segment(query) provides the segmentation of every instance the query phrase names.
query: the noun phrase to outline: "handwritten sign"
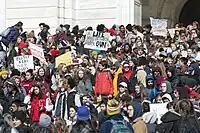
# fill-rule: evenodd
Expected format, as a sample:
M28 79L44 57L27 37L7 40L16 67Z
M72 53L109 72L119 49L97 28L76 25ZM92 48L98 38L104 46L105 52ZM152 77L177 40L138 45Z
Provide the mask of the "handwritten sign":
M57 57L56 58L56 66L54 67L58 67L59 64L63 63L67 65L68 66L73 64L73 62L71 52L68 52L64 54Z
M87 31L86 34L86 36L84 44L85 44L84 46L85 48L98 50L107 51L110 46L110 42L109 41L110 35L109 33L105 33L96 31Z
M29 42L29 45L31 52L32 55L41 61L46 61L44 55L43 48Z
M176 29L168 29L168 31L172 39L174 38L175 33Z
M161 117L169 110L165 107L167 107L167 103L163 103L159 104L150 104L150 112L155 112L157 115L158 120L158 124L162 123L161 122L161 119L160 121Z
M161 36L166 37L167 35L167 19L155 19L151 17L150 18L152 28L152 32L154 36Z
M19 70L21 72L25 72L29 69L34 69L33 56L31 55L26 55L24 56L18 56L14 57L14 68Z

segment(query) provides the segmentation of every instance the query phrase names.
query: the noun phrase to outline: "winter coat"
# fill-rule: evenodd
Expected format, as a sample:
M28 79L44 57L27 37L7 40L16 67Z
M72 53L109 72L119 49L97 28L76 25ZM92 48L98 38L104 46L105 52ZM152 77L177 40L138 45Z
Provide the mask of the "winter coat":
M151 91L149 97L150 101L153 101L158 93L162 92L161 91L154 87Z
M134 133L148 133L148 130L146 125L142 118L143 117L138 117L138 118L134 120L133 125Z
M80 95L78 93L75 88L73 89L72 89L68 92L67 101L67 107L68 117L69 115L69 110L71 106L75 106L80 107L81 105Z
M58 92L58 93L56 97L55 107L53 113L54 116L56 117L56 110L57 112L59 108L60 114L60 116L57 116L58 117L63 118L61 119L67 120L69 115L69 110L71 106L76 106L80 107L81 106L80 97L77 93L75 89L72 89L69 93L65 92L64 93L62 92ZM62 98L60 102L61 102L61 105L57 104L59 103L60 98ZM59 96L64 95L61 97ZM60 105L60 109L59 107Z
M14 42L15 42L20 35L19 31L15 28L13 27L9 27L10 30L8 35L6 37L2 37L1 42L8 47L9 43Z
M170 112L165 113L161 118L162 123L160 124L156 127L156 131L159 133L178 133L178 130L177 130L179 123L181 116L178 114L174 112L168 111ZM176 126L177 128L175 128Z
M40 115L43 113L47 114L52 111L53 107L53 106L51 102L50 98L45 95L44 94L40 100L38 96L34 96L31 101L31 97L32 93L30 92L25 98L24 103L26 104L30 103L30 116L32 121L38 122L40 118Z
M181 120L178 127L178 133L200 133L200 125L198 121L195 117L190 117L188 118L181 118Z
M90 80L88 78L86 81L80 80L77 85L76 88L77 91L81 94L86 94L90 92L92 92L92 84Z
M22 88L23 86L26 91L26 95L27 94L29 93L29 89L30 91L32 87L36 82L36 81L32 79L30 80L27 81L27 80L22 81L21 86L22 84Z
M22 126L16 128L19 133L32 133L32 131L30 127L24 125L20 125Z
M131 70L127 73L119 74L118 77L118 85L122 82L126 82L128 86L128 90L130 94L133 94L134 92L134 87L136 83L136 78L134 74L133 74ZM128 75L130 76L127 76Z
M113 84L112 75L110 71L108 70L104 70L106 71L100 72L100 73L96 75L95 90L94 90L96 95L109 95L111 94L112 96L113 92Z
M121 114L117 114L117 115L110 116L108 120L103 123L100 128L100 133L110 133L112 129L113 125L114 126L110 121L111 120L116 120L114 121L120 120L124 120L123 116ZM134 133L134 131L130 123L127 122L127 125L130 130Z
M12 94L12 92L7 94L8 102L9 100L9 105L11 105L14 100L21 100L19 101L23 102L25 97L24 94L17 91L15 94Z
M4 96L0 96L0 103L3 108L3 114L8 113L9 113L9 105L8 107L9 103L8 99Z
M123 73L122 72L122 68L119 68L115 74L114 77L113 82L114 92L114 96L117 96L118 92L118 80L119 74Z

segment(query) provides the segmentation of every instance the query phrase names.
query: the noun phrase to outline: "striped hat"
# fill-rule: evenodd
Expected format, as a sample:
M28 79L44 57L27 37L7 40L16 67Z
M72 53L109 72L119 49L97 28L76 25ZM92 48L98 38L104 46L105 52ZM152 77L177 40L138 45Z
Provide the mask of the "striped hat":
M107 105L107 115L114 115L119 114L121 110L120 105L120 103L115 99L110 99L112 100L108 100Z

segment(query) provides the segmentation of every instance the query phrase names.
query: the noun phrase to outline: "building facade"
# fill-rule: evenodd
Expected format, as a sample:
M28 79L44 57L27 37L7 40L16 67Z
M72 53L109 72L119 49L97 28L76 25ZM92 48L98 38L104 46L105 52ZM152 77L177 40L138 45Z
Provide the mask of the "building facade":
M142 6L140 0L33 0L1 0L0 11L0 30L4 29L9 26L14 25L16 22L21 21L24 23L24 29L29 31L32 30L38 30L38 24L41 22L47 23L50 27L52 32L60 24L69 24L72 26L78 25L82 28L87 26L91 26L95 27L96 25L101 23L105 24L109 28L114 24L127 24L129 23L142 24Z
M149 23L149 17L160 18L167 19L168 21L168 26L171 27L175 25L175 23L180 22L184 24L190 24L193 20L198 21L200 20L200 16L198 12L200 11L199 4L200 6L200 0L141 0L142 6L142 21L143 25Z

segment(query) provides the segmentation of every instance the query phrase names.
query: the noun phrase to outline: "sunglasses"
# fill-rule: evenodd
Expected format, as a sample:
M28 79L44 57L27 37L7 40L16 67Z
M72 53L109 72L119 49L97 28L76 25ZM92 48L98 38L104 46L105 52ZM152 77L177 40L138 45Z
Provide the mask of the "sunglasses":
M126 89L128 87L120 85L119 87L121 88L125 88Z

